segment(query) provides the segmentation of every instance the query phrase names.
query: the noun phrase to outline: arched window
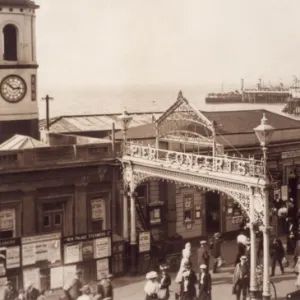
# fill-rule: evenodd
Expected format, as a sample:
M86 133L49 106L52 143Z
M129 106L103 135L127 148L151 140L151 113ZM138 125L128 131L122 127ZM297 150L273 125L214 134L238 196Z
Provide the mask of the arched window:
M4 60L11 61L16 61L17 59L17 27L11 24L7 24L3 29L4 52Z

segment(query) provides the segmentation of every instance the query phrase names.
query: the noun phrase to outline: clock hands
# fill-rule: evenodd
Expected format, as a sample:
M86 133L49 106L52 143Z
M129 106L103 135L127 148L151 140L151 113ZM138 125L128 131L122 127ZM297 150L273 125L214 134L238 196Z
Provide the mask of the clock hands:
M9 83L7 81L7 85L14 90L19 90L22 88L18 87L14 87Z

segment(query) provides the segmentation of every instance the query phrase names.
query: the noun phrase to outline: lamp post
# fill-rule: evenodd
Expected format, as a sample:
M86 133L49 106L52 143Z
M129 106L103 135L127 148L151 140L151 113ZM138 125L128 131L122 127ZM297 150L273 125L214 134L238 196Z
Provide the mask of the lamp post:
M129 253L129 229L128 208L128 192L129 192L124 179L123 194L123 235L125 242L125 252L127 256ZM127 131L131 122L132 118L127 112L128 111L124 111L122 115L119 118L120 121L122 126L123 136L123 155L125 154L126 148L127 135Z
M262 148L263 154L263 158L264 176L265 184L263 193L264 197L264 218L263 241L264 248L263 259L263 300L270 300L271 295L270 294L270 285L269 262L269 229L270 231L269 222L269 184L270 184L267 172L267 147L271 139L274 129L271 125L268 124L268 121L264 113L261 120L261 124L254 129L255 132Z

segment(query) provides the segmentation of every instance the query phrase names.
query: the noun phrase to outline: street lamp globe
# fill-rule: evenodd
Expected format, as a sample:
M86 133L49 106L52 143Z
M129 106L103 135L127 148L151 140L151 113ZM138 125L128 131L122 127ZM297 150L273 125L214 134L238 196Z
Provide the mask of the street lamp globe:
M122 128L125 133L127 131L132 120L132 117L128 114L126 110L125 110L119 118L119 119L122 123L123 128Z
M255 128L254 129L255 132L258 139L259 140L262 147L266 147L269 143L271 139L273 133L275 129L269 124L268 125L268 120L265 115L265 113L263 113L263 117L261 120L261 124Z

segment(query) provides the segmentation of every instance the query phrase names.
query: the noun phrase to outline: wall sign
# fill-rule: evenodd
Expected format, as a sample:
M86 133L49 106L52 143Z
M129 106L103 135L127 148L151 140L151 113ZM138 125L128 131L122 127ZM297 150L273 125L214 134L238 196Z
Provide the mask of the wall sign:
M64 263L66 264L75 263L81 261L81 245L80 243L76 243L74 244L70 244L64 245Z
M287 201L288 199L288 186L286 185L282 185L281 188L281 194L282 200Z
M151 238L150 231L145 231L147 232L139 232L139 252L141 253L146 252L150 252L151 244Z
M63 271L64 267L60 266L60 267L51 268L50 271L50 288L53 289L57 289L63 287L63 277L64 273ZM74 277L74 274L73 275Z
M95 199L91 200L92 218L93 222L95 220L103 220L105 216L105 202L103 198L99 199Z
M104 238L99 238L94 240L94 257L95 259L107 257L111 256L111 239L110 237L106 237Z
M40 273L38 268L30 268L28 269L23 269L23 279L25 290L28 286L30 282L35 288L36 288L40 290Z
M36 76L37 75L33 74L31 76L31 101L36 101Z
M22 265L25 266L34 264L39 261L47 261L53 263L61 261L61 233L55 233L53 234L39 235L35 236L27 237L22 238Z
M97 278L97 280L100 280L100 278L102 274L103 273L107 275L109 272L109 262L108 258L104 259L101 259L96 261Z
M3 231L14 230L15 216L15 210L13 209L3 209L5 210L0 210L0 231Z

